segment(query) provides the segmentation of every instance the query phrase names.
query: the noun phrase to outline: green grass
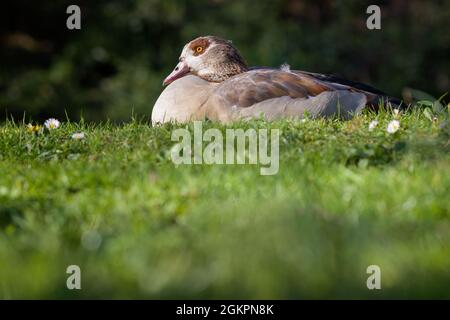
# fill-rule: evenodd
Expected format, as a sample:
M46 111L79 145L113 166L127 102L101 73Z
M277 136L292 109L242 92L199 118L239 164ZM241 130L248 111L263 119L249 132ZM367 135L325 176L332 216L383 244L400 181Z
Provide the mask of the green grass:
M172 124L154 128L144 122L134 121L121 125L64 122L60 128L43 134L28 133L25 124L8 122L0 126L0 298L353 298L450 298L450 131L446 113L431 121L420 109L400 116L401 129L393 135L386 133L386 125L393 117L391 113L365 114L346 122L335 120L281 121L268 124L260 121L232 125L245 128L280 128L280 170L276 176L261 176L256 165L216 165L174 166L170 158ZM66 266L78 264L82 271L82 291L69 291L66 287ZM373 264L380 265L382 274L382 289L369 291L366 286L366 267ZM80 131L87 133L83 141L71 140L71 134ZM370 133L368 123L376 118L379 126ZM205 123L204 128L227 128L213 123Z

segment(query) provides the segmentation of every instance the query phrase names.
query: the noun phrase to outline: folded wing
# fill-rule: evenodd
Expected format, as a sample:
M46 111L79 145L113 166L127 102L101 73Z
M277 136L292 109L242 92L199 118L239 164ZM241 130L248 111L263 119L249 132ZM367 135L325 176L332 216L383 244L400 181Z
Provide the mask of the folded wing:
M233 120L260 117L271 119L293 117L303 117L306 112L314 116L337 116L346 118L362 110L368 101L368 97L372 98L375 95L343 84L324 81L306 73L288 72L280 70L262 69L264 70L253 70L236 76L220 84L212 93L207 103L206 112L207 117L213 120L224 121L228 122Z

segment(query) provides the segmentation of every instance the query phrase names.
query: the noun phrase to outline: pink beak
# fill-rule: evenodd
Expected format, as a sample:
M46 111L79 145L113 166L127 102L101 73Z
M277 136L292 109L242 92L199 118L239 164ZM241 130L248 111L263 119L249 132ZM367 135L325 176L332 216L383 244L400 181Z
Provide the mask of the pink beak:
M184 61L180 61L172 72L169 76L167 76L163 82L163 85L167 85L180 78L186 75L190 72L190 69Z

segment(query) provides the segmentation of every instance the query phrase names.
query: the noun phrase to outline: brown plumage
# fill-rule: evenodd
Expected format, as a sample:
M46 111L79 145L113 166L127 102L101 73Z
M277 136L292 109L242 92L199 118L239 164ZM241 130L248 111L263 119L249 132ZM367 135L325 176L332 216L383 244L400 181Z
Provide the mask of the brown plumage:
M183 122L206 117L215 120L226 122L238 119L264 116L268 119L288 117L301 117L307 112L320 116L338 115L347 118L363 109L366 104L376 109L381 100L397 104L396 100L388 97L380 91L367 85L350 81L333 76L295 70L260 68L250 70L241 55L231 42L214 36L196 38L184 47L177 66L164 82L168 86L156 103L152 113L152 122L161 122L174 121ZM196 99L188 96L202 96ZM181 99L183 104L176 103ZM193 76L198 77L194 82Z

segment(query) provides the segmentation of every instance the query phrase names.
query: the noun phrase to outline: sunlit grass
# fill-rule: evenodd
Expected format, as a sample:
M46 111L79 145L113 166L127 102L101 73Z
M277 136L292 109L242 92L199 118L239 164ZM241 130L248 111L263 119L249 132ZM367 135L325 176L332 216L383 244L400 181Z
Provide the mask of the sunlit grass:
M268 124L262 121L235 124L231 127L280 128L280 170L276 176L261 176L255 165L218 165L174 166L170 158L172 124L154 128L142 121L131 121L122 125L75 123L62 119L59 127L52 130L29 130L26 123L7 122L0 126L0 297L5 298L352 298L450 298L450 196L450 131L446 112L427 118L421 109L395 116L387 110L378 114L367 113L346 122L334 120L280 121ZM69 291L66 287L66 267L72 264L80 265L82 272L82 291ZM372 264L380 265L382 272L382 291L369 291L366 287L366 267ZM396 133L389 133L386 128L395 117L400 125ZM227 128L208 121L203 128ZM377 120L377 125L369 131L370 122Z

